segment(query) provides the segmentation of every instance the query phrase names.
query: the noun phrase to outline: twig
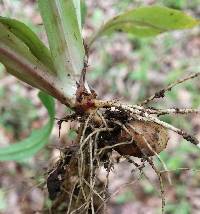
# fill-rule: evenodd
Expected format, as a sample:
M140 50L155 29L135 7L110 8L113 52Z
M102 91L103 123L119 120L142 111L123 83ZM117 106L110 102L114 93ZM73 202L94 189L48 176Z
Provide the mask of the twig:
M146 109L146 112L150 114L157 114L158 116L166 114L198 114L200 113L200 109L191 109L189 108L185 109L173 108L171 109Z
M169 85L165 88L164 88L157 92L153 95L145 100L138 105L142 105L140 106L145 105L151 101L157 98L162 98L164 97L166 92L171 90L171 89L177 85L182 83L186 81L197 77L200 76L200 72L197 73L193 74L192 74L182 79L178 80L173 83Z
M157 175L159 179L160 187L162 202L162 214L164 214L164 210L166 202L165 203L165 198L164 193L165 195L164 188L162 177L160 172L158 171L153 162L150 158L146 156L147 157L145 157L148 162L153 169Z
M171 172L177 171L180 170L185 171L189 171L200 172L200 169L184 168L178 168L176 169L172 169L168 170L170 169L166 170L161 170L160 173Z

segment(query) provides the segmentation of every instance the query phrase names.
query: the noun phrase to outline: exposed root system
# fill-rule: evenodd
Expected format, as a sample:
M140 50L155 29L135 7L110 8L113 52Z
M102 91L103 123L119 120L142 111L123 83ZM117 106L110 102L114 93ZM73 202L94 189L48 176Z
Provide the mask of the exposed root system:
M168 170L158 154L166 148L168 140L168 130L174 131L185 139L193 144L198 145L198 139L182 130L160 120L158 117L164 114L178 114L199 113L199 110L185 109L154 109L138 105L129 105L123 104L117 101L106 101L96 100L96 95L89 95L79 83L77 105L74 114L59 120L59 128L63 122L74 121L79 124L78 133L75 145L65 149L60 160L49 172L47 180L47 185L50 199L53 201L51 213L90 213L94 214L99 213L106 213L106 203L110 197L108 190L109 177L109 173L114 166L112 158L112 153L117 152L131 164L133 164L142 174L146 163L149 164L157 175L160 185L160 192L162 200L162 212L164 212L165 200L163 183L161 173L155 166L153 162L152 156L158 157L163 167L162 172L168 172ZM103 182L98 179L98 170L103 166L107 171L106 182ZM163 97L166 90L170 90L175 85L197 76L196 74L177 82L162 90ZM132 157L138 157L142 159L143 165L139 165L133 161ZM144 105L158 97L156 94L142 103ZM171 178L168 176L169 183Z

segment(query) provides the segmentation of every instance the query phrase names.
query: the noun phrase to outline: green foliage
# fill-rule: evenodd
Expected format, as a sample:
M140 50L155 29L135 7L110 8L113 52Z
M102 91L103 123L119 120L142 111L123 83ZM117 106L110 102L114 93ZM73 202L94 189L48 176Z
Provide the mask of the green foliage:
M81 24L82 28L85 22L85 20L87 13L87 6L84 0L81 0Z
M164 0L163 3L167 6L172 8L179 9L184 8L187 3L186 2L188 1L184 0Z
M122 193L115 198L115 202L118 204L123 204L133 200L134 196L132 191L126 191Z
M20 137L20 132L21 134L24 130L28 130L30 127L30 121L33 121L37 116L37 111L34 107L33 103L25 97L20 96L20 90L16 90L15 95L16 96L8 96L8 93L0 87L0 99L2 100L1 104L0 113L1 117L0 118L0 124L4 126L7 131L13 133L15 139L18 140Z
M190 214L191 212L191 207L189 203L185 200L181 200L181 202L177 203L167 203L165 210L165 213L168 214Z
M200 2L199 0L191 0L193 1L189 0L160 0L161 3L168 7L174 8L177 9L185 9L185 8L190 9L194 9L196 8L197 10L197 6Z
M49 117L50 117L48 123L43 127L37 130L34 130L28 138L19 142L15 144L13 144L4 148L1 148L0 153L0 161L4 161L13 160L18 161L32 156L42 148L47 142L53 126L55 113L54 101L52 97L40 91L39 96L42 102L48 111Z
M172 153L165 152L165 151L160 154L160 156L165 163L168 169L171 170L176 170L175 173L179 174L182 171L177 169L179 169L183 167L189 167L189 163L186 157L188 154L196 156L198 156L199 152L199 150L197 150L195 146L189 144L187 141L183 140L182 140L179 145L175 152L170 152ZM193 161L195 166L195 158ZM160 165L161 168L161 166L158 160L158 164ZM197 161L197 166L198 164L198 159ZM188 158L189 160L189 157Z
M48 49L43 43L32 30L23 23L17 20L4 17L0 17L0 23L4 24L4 26L8 26L7 27L11 33L12 33L18 38L26 44L34 56L50 69L50 71L54 72L54 68L50 53Z
M148 71L155 60L156 59L155 52L149 47L150 41L146 40L142 40L144 41L140 41L140 46L141 46L137 54L141 59L143 63L140 63L138 67L134 71L130 73L130 78L134 80L138 80L143 82L144 86L147 81L148 81L147 76Z
M164 32L173 30L182 29L186 29L191 28L199 24L199 21L191 17L180 11L172 9L166 7L156 6L150 6L148 7L143 7L131 10L120 15L115 17L109 21L103 26L100 29L95 36L91 40L90 44L97 38L101 36L106 34L110 34L114 32L123 32L133 34L137 36L142 37L154 36Z
M35 87L45 91L49 91L45 86L44 81L47 81L51 75L52 71L40 61L39 58L41 55L35 52L39 52L40 48L44 48L43 50L48 50L40 43L36 44L38 40L32 32L22 24L19 22L14 21L9 19L5 19L1 18L0 21L0 60L4 65L7 69L7 71L21 80ZM24 43L21 39L27 36L30 40L28 43L27 39ZM44 63L48 63L48 60ZM43 57L41 60L44 61ZM48 53L47 55L46 55L48 59ZM37 57L34 55L35 53Z
M75 7L81 2L77 1L69 0L68 1L62 0L49 1L47 0L38 0L39 8L41 13L48 38L51 54L53 60L61 82L63 78L65 82L70 77L67 77L67 73L72 74L79 74L83 67L84 53L84 48L81 33L80 31L81 21L80 11Z
M152 185L153 184L146 180L143 180L143 188L146 195L148 194L148 195L152 194L151 195L155 194L155 187Z

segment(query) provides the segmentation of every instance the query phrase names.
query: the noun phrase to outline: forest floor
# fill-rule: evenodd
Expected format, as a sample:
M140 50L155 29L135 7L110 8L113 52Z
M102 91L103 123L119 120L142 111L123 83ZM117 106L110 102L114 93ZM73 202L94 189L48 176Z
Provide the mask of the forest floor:
M154 38L141 39L130 36L118 35L103 38L94 44L89 61L88 75L89 83L102 99L117 99L133 104L137 103L173 81L193 72L200 72L200 27L190 30L167 33ZM49 144L31 159L19 162L6 162L0 163L0 214L24 214L39 213L45 207L50 207L50 202L45 184L46 172L56 161L60 154L59 148L71 143L74 137L73 124L63 123L60 139L58 135L58 127L55 125ZM166 214L200 214L200 154L198 149L170 131L170 138L167 149L160 156L171 171L172 185L164 182L166 194ZM37 96L38 91L10 76L2 65L0 65L0 147L16 142L28 136L32 129L41 127L46 120L47 115ZM143 176L130 164L125 160L121 160L114 168L110 174L109 183L109 189L111 197L108 207L108 214L153 214L161 212L161 199L159 193L159 184L157 176L150 166L146 166L144 171L148 179ZM197 18L200 18L200 0L189 1L185 0L181 1L143 0L139 1L121 0L100 1L86 0L87 14L83 31L85 39L90 35L107 20L118 13L133 7L155 4L159 4L183 10ZM0 16L6 16L22 20L28 25L46 42L46 38L41 18L34 0L0 0ZM165 98L151 104L155 107L166 108L176 107L185 108L200 108L200 82L198 78L178 86L168 93ZM188 116L166 116L162 119L193 134L200 140L200 115L192 115ZM57 103L56 117L61 118L68 112L61 104ZM104 182L107 172L102 168L99 172L99 178ZM156 158L155 162L158 167L162 168Z

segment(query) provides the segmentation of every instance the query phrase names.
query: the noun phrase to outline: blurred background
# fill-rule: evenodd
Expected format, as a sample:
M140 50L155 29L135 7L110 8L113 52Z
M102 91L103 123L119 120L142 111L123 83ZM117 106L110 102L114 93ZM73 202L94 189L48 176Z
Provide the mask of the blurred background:
M103 37L92 46L89 62L88 75L89 83L96 91L99 97L105 99L117 99L134 104L138 103L164 86L192 72L200 72L200 26L191 30L171 32L163 34L154 38L142 39L122 34L116 34L111 37ZM25 161L0 163L0 214L21 214L42 213L41 209L50 207L45 182L47 169L52 166L60 155L59 148L70 143L74 139L75 135L72 124L65 123L62 128L61 139L58 138L58 127L55 125L49 144L35 156ZM170 132L170 139L167 149L161 153L161 157L171 171L172 185L164 182L166 193L166 214L200 214L200 154L198 149L174 133ZM4 66L0 64L0 147L14 143L28 136L32 129L41 127L47 119L46 111L42 106L37 96L37 90L19 81L7 73ZM108 212L114 214L153 214L161 212L161 202L158 179L151 167L146 166L144 170L148 178L142 177L136 169L125 161L121 161L110 174L110 187L111 199L108 205ZM86 39L107 20L117 14L129 9L147 5L158 4L185 11L195 17L200 19L200 0L116 0L102 1L86 0L83 4L83 10L85 14L83 34ZM0 15L19 19L27 24L45 43L47 40L35 0L0 0ZM184 108L191 107L196 108L200 107L200 82L198 78L175 87L172 91L167 93L165 98L151 103L151 106L162 108L170 108L175 107ZM178 116L163 116L161 119L187 131L191 133L200 139L200 115ZM57 102L56 118L61 118L69 111ZM105 180L105 170L99 173L100 179ZM156 165L161 169L162 167L155 158Z

